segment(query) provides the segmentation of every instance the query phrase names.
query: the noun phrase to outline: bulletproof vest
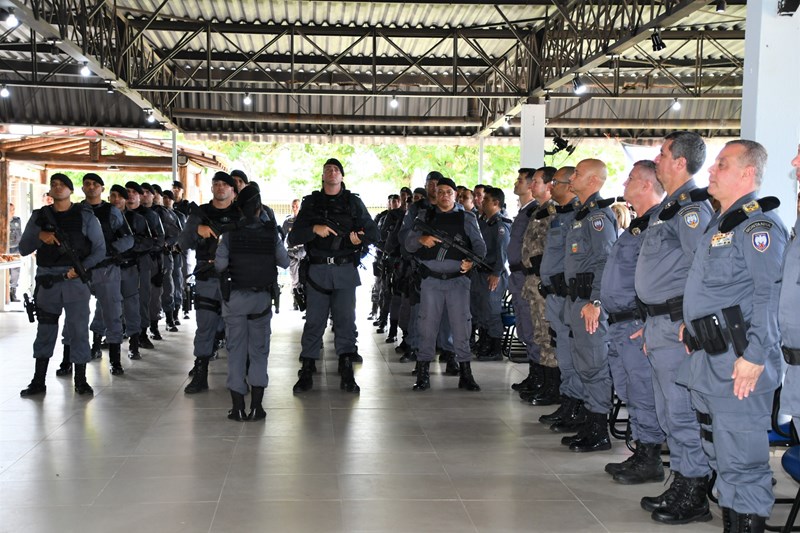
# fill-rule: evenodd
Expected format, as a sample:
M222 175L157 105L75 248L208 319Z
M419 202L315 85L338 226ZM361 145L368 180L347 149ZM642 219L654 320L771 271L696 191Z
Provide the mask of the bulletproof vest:
M111 255L112 243L115 239L114 231L110 225L112 204L103 201L96 206L87 203L92 209L96 218L97 218L100 223L107 251L107 255Z
M36 223L45 231L50 231L54 229L42 211L49 210L53 215L56 225L66 237L70 245L80 259L86 258L91 252L92 243L83 232L83 221L82 210L85 208L78 204L74 204L67 211L57 212L50 206L42 207ZM63 248L56 245L43 244L37 251L37 264L44 267L63 266L73 266L67 254L63 252Z
M465 212L453 210L447 213L441 213L435 212L435 208L430 208L426 214L426 221L434 228L447 234L456 240L460 239L465 246L470 246L470 242L464 230L464 224ZM418 251L416 256L422 260L438 260L449 259L461 261L467 257L464 254L452 247L447 249L443 256L439 254L442 252L441 243L433 247L429 248L422 247Z
M340 250L353 251L359 247L352 244L349 238L349 233L356 230L355 226L356 222L351 203L351 192L345 188L339 196L329 196L319 191L315 191L311 194L313 214L326 218L341 226L342 231L337 229L338 236L330 235L324 238L317 236L310 242L310 248L326 252Z
M140 254L144 250L149 250L152 244L152 239L150 235L147 223L141 215L130 209L126 209L123 213L128 226L131 230L134 238L134 247L122 253L122 256L127 259L134 258Z
M277 270L275 254L276 236L275 223L271 220L256 227L249 225L228 234L229 244L229 270L233 289L245 289L252 288L269 289L277 280Z
M219 210L208 203L200 206L200 207L209 219L220 224L227 224L238 218L238 212L232 206L226 209ZM218 241L213 238L203 239L196 248L196 260L205 262L214 260Z

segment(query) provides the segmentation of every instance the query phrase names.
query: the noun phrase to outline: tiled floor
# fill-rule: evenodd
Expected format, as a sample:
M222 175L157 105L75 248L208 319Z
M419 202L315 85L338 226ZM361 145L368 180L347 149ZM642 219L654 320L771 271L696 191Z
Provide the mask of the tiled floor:
M629 487L617 485L602 471L605 462L622 460L628 454L623 443L616 441L613 452L580 455L567 452L536 418L551 408L534 408L520 403L508 385L523 378L528 366L505 362L473 364L481 393L459 392L456 378L442 375L436 363L430 392L412 393L411 365L396 363L397 356L359 311L360 351L366 361L356 370L361 396L340 392L333 353L326 350L325 370L316 376L313 391L293 397L301 323L300 314L287 309L274 318L266 422L235 423L225 418L230 401L225 387L226 359L211 363L210 392L190 396L183 393L191 360L192 324L186 323L136 362L124 361L126 375L112 378L107 371L107 357L90 364L89 379L96 392L94 398L76 397L69 380L54 377L55 357L49 373L46 396L22 400L17 393L30 381L33 365L29 352L35 329L20 312L0 313L0 532L221 532L250 531L327 533L339 531L454 532L575 532L722 531L717 507L713 522L679 527L657 526L638 505L639 497L663 492L663 484ZM781 471L778 451L773 459L780 496L793 495L797 486ZM788 510L775 510L773 521L781 521ZM359 300L369 301L364 287Z

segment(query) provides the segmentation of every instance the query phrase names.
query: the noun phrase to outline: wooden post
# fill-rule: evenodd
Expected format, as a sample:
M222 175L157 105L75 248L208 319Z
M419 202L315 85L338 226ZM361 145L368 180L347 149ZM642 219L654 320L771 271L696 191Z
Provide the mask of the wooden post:
M0 253L8 253L9 231L9 178L9 162L3 159L0 163Z

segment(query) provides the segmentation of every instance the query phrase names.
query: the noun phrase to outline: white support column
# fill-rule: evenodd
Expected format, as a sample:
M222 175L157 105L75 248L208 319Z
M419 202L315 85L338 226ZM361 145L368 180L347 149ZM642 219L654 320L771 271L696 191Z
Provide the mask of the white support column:
M484 154L485 156L484 143L485 137L480 136L479 141L478 167L478 184L485 184L484 179Z
M532 168L537 168L543 166L544 162L545 129L546 121L546 104L526 104L522 106L521 119L520 152L520 159L521 167Z
M759 196L777 196L781 202L778 213L788 227L792 227L797 217L796 204L797 185L789 162L796 155L800 134L800 101L797 97L797 91L800 86L800 56L796 53L800 46L800 12L791 17L777 15L778 0L763 0L759 2L748 2L744 68L743 101L741 117L741 138L759 141L767 150L770 157Z
M173 182L178 180L178 161L177 138L177 130L173 128L172 132L172 180Z

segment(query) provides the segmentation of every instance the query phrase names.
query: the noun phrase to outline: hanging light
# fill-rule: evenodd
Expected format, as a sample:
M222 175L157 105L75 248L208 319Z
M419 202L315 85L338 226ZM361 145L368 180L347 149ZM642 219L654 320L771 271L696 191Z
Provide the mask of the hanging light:
M508 130L510 127L510 122L509 117L507 114L504 118L503 127L503 129Z
M146 119L148 123L153 123L157 120L152 109L145 109L146 115L147 113L147 117Z
M580 95L585 93L587 89L585 85L582 82L580 78L578 73L576 73L572 82L574 94Z
M4 98L8 98L10 96L10 92L6 85L4 83L0 89L0 97Z
M14 15L13 9L10 8L6 11L0 11L0 22L4 22L8 28L13 28L18 26L19 22L18 18Z
M667 48L660 35L660 30L657 28L655 28L651 37L652 48L653 52L659 52Z
M81 76L85 77L89 77L91 75L91 71L88 66L88 62L84 62L82 67L80 71Z
M252 103L252 99L248 92L246 93L243 99L243 104L247 106L250 106Z
M725 13L727 6L727 2L724 0L717 0L715 9L716 13Z
M115 91L113 83L110 81L109 80L106 84L106 88L107 94L113 94Z
M396 95L393 95L391 100L390 100L389 104L392 109L394 109L398 108L399 104L399 102L397 99Z
M678 111L680 110L682 106L678 98L675 98L671 106L671 109L674 111Z

